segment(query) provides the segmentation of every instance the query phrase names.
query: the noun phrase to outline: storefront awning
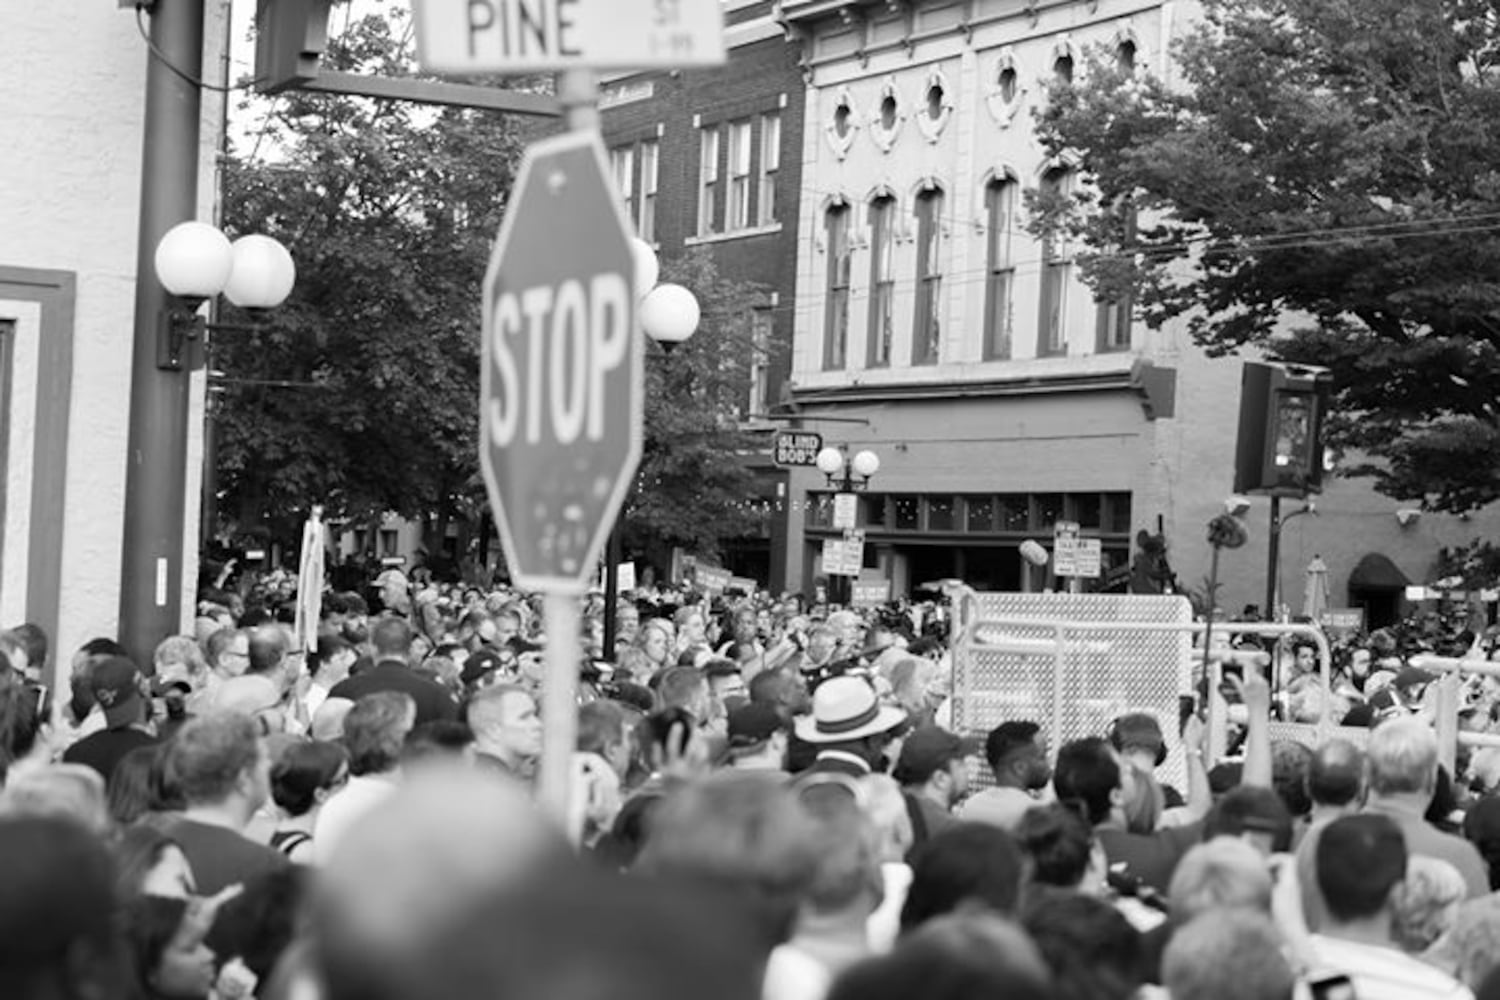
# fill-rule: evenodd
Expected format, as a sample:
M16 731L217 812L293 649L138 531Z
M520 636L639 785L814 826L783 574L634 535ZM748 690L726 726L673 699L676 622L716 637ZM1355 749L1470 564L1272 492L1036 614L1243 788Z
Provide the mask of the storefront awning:
M1368 553L1361 559L1349 577L1348 585L1350 589L1377 590L1402 590L1409 585L1410 579L1383 553Z

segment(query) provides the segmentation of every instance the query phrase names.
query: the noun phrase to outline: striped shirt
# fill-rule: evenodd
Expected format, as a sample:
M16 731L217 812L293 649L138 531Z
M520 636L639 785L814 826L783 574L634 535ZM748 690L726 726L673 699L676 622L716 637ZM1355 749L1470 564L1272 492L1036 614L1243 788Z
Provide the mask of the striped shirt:
M1385 947L1340 939L1321 934L1313 934L1309 938L1313 957L1314 980L1326 975L1343 974L1349 977L1360 1000L1474 1000L1472 991L1442 971L1393 947Z

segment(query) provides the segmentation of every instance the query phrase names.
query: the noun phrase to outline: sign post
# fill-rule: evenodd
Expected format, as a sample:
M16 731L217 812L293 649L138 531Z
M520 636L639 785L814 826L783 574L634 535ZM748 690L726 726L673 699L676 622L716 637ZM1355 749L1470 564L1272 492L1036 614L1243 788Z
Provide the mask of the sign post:
M623 212L609 182L599 134L589 129L538 142L525 153L484 285L480 416L481 463L500 535L516 584L545 594L547 677L543 692L544 743L539 785L540 801L557 816L566 816L572 755L576 737L576 696L579 666L579 599L595 566L638 464L642 445L643 346L637 316L633 259Z

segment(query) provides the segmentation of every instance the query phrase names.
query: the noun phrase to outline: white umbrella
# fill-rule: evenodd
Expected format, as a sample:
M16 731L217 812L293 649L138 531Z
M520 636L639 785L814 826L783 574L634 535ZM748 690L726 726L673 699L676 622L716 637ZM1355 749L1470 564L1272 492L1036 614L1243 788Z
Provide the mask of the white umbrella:
M299 648L311 653L316 651L318 628L320 620L325 558L324 542L325 529L321 519L323 508L315 504L304 527L300 556L295 621L294 629Z

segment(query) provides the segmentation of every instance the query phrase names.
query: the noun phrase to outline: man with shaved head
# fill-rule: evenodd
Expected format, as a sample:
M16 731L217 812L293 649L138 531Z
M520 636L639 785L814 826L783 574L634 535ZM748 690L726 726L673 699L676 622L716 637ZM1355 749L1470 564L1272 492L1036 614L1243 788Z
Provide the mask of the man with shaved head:
M1307 778L1307 790L1312 803L1309 827L1297 849L1296 867L1304 914L1310 929L1317 929L1326 917L1324 903L1316 882L1315 847L1320 831L1335 819L1358 812L1363 803L1365 791L1365 755L1362 749L1346 739L1330 739L1317 748L1310 761Z

